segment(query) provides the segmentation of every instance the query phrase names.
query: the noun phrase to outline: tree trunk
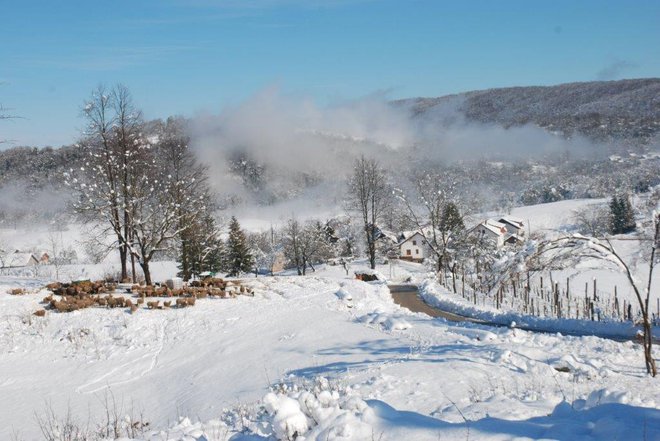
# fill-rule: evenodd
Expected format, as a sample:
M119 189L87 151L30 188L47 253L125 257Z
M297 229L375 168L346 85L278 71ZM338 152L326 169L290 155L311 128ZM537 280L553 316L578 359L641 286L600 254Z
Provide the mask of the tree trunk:
M373 226L369 228L368 235L368 249L369 255L370 267L373 271L376 267L376 249L374 235L375 237L375 227Z
M140 262L140 265L143 271L145 279L145 284L148 285L152 285L152 283L149 265L149 261L145 260L144 262Z
M656 366L655 361L652 355L652 326L647 313L645 313L643 318L644 322L643 324L644 336L644 350L645 360L647 371L650 374L654 377L657 375L657 370Z
M189 262L188 249L186 240L182 240L181 245L181 271L183 280L186 281L190 280L191 275L190 272L191 272Z
M120 282L125 282L128 277L127 272L127 250L125 246L126 245L120 245L119 248L120 259L121 265L121 278Z
M135 283L136 283L137 279L136 278L136 273L135 256L131 254L131 264L132 278L132 282Z

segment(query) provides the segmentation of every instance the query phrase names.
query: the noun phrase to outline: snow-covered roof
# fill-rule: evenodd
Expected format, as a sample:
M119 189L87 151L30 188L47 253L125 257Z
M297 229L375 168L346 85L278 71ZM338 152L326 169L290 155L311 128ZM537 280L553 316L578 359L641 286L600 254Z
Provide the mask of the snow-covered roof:
M415 236L419 235L422 239L424 239L424 235L419 232L421 231L417 230L411 230L409 231L404 231L400 233L399 238L398 244L399 246L411 239ZM431 229L430 227L426 227L423 229L425 233L430 233Z
M509 216L504 216L499 219L499 222L503 223L507 223L517 228L524 228L524 221L521 219L515 217Z
M398 237L395 233L388 230L380 229L380 237L385 238L389 240L394 244L398 243L399 242Z
M2 259L2 266L7 267L17 267L26 266L30 264L32 260L38 263L38 260L33 254L29 253L14 252L6 255Z
M492 233L496 235L503 235L507 233L506 227L503 223L490 219L486 219L478 224L475 228L482 226Z

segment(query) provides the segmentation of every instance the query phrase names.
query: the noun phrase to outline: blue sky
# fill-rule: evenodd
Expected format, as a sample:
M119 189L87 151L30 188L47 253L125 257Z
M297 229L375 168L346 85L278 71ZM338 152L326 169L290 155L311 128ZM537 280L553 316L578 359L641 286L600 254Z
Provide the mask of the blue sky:
M324 105L382 92L389 98L444 95L469 90L521 85L544 85L602 79L660 77L660 1L554 1L326 0L214 0L14 1L0 0L0 104L22 119L0 120L0 139L11 139L10 145L59 145L74 142L84 124L80 117L81 104L98 84L127 84L147 118L221 111L224 106L236 104L267 87L277 86L286 94L310 96Z

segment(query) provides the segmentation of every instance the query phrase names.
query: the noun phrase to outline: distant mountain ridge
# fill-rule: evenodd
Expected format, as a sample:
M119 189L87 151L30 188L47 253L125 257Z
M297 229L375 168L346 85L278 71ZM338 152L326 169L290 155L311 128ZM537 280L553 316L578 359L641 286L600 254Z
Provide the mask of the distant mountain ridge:
M526 125L535 125L567 137L579 134L594 140L612 143L618 146L635 148L653 143L660 146L660 78L574 83L551 86L515 87L474 91L434 98L414 98L396 101L393 105L404 106L410 110L414 118L424 118L434 124L450 124L459 120L512 127ZM30 191L48 187L56 189L63 187L62 173L67 169L79 167L83 159L80 150L73 146L65 146L58 148L16 147L0 150L0 191L8 185L17 184ZM238 158L231 166L233 172L244 180L245 186L257 188L262 175L257 166ZM163 121L149 121L145 129L147 133L157 133ZM303 173L301 178L309 178Z
M660 78L639 79L569 83L553 86L512 87L474 91L434 98L416 98L400 100L397 104L408 106L415 117L424 118L442 123L453 108L468 121L500 125L507 128L532 124L567 137L580 134L596 141L622 143L632 146L647 144L660 136Z

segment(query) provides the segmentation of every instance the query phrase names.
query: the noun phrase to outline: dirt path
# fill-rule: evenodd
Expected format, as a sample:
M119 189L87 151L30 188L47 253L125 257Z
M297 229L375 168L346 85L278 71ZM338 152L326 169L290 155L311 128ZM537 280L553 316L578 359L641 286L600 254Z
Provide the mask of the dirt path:
M479 320L462 316L434 308L425 303L418 295L417 287L413 285L390 285L389 288L392 296L395 303L412 311L426 314L432 317L440 317L455 322L462 322L483 323L485 322Z

